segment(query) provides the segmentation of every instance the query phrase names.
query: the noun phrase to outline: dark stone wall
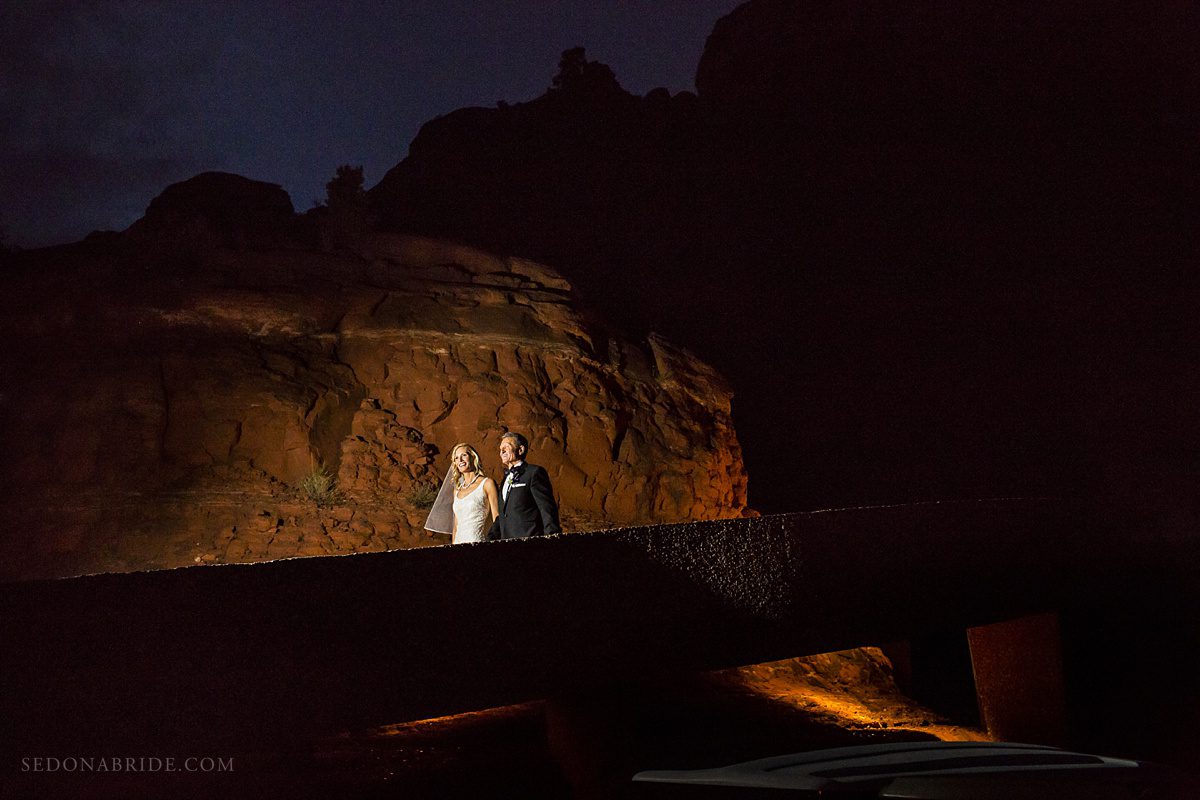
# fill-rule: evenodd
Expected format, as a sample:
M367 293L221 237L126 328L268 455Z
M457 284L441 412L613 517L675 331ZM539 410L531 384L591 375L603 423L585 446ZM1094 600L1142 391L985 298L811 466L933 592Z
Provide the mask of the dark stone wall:
M0 585L4 725L26 745L105 741L271 741L520 702L609 681L725 667L898 639L1005 619L1093 597L1110 575L1129 566L1135 530L1083 507L1036 501L989 501L859 509L630 529L484 544ZM1142 541L1135 551L1157 570L1178 545ZM1195 567L1176 560L1175 571Z

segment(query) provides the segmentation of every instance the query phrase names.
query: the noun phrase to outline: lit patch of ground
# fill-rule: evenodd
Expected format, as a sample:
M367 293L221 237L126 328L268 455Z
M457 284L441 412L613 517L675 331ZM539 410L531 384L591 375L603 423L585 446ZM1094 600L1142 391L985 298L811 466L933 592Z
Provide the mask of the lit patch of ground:
M871 647L766 663L713 673L714 678L734 689L750 692L801 711L819 721L849 730L883 729L920 732L944 741L992 741L984 731L955 724L906 697L897 688L892 678L891 664L879 649Z

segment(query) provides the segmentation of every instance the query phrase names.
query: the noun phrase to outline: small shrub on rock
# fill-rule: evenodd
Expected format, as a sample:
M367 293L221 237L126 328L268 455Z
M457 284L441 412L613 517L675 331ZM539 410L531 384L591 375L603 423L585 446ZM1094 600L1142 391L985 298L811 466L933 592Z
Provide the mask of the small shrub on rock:
M435 484L427 482L415 482L411 487L406 498L411 504L418 508L427 508L431 507L436 499L439 489Z
M332 505L341 499L341 493L337 487L335 478L323 464L301 479L299 488L302 495L322 507Z

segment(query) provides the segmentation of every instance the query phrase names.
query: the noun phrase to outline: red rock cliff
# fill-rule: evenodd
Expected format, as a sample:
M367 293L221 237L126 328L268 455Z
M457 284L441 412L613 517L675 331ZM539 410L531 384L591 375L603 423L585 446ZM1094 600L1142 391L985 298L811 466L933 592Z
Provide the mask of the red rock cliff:
M28 253L13 267L5 313L4 445L10 471L5 494L4 578L379 550L442 543L424 533L418 488L441 482L453 443L470 441L482 452L487 472L498 475L498 436L508 428L524 432L531 439L531 460L549 468L567 530L742 515L746 505L746 478L730 415L730 390L711 368L656 335L640 343L619 338L582 310L567 281L545 266L441 241L388 234L367 239L354 252L330 253L288 244L224 245L230 236L199 236L205 245L173 250L143 222L121 237ZM298 488L321 465L337 476L338 494L319 506ZM190 220L189 233L210 223Z

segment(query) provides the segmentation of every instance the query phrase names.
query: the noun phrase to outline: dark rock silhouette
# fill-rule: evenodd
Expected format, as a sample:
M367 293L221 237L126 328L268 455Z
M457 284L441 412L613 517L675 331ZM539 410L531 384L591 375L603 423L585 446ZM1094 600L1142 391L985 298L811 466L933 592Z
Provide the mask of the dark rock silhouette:
M217 245L266 246L284 241L291 235L294 224L294 211L289 195L279 185L266 183L224 172L205 172L187 180L170 186L151 202L144 216L129 229L130 238L176 242L188 238Z
M1195 208L1198 128L1197 11L1184 5L1054 4L814 4L753 0L717 23L698 67L696 96L656 91L638 98L599 78L585 91L568 81L527 104L460 110L425 125L405 159L369 193L385 227L453 237L555 264L612 319L690 342L734 383L756 505L778 510L857 502L1018 493L1136 493L1195 473L1187 456L1200 434L1186 407L1164 398L1200 389L1181 352L1160 343L1192 336L1194 229L1183 209ZM580 75L589 63L577 52L563 61ZM779 452L796 457L781 471Z
M463 109L427 123L413 142L409 155L369 192L383 227L450 236L501 252L511 252L535 259L551 258L569 272L584 296L604 302L616 295L609 283L631 274L656 283L655 271L669 277L697 219L695 165L701 157L694 149L700 124L694 95L684 94L671 98L664 89L639 98L621 89L607 67L591 62L571 64L564 53L564 68L577 70L536 101L489 109ZM630 324L641 318L615 301L606 305L619 314L616 320ZM633 299L634 310L644 306Z

